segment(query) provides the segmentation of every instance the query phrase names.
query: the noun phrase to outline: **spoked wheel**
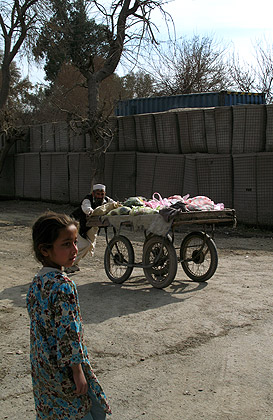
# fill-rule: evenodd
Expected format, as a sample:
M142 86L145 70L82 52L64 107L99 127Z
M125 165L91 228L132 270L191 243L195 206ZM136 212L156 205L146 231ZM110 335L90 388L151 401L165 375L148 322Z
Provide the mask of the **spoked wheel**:
M134 258L134 251L131 243L127 237L121 236L114 236L109 243L105 251L104 258L104 263L105 271L109 279L115 283L122 283L128 279L131 274L133 270Z
M177 270L177 258L175 249L172 243L169 239L154 235L148 239L144 244L143 249L143 263L145 267L151 265L151 268L143 268L145 275L147 279L154 287L159 288L164 288L171 284L171 283L175 277Z
M217 268L218 262L218 256L216 246L214 242L208 235L203 232L192 232L184 238L181 244L180 251L180 259L183 269L188 277L189 277L193 280L201 282L205 281L212 277L215 272Z

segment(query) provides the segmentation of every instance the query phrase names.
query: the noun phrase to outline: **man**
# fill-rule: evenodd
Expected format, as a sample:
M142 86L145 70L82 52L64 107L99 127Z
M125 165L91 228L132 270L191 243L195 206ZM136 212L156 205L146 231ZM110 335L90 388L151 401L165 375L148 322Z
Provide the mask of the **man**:
M71 216L78 220L80 224L78 239L78 253L77 257L73 266L66 270L67 273L72 273L79 270L78 263L89 251L93 257L95 246L98 229L97 227L90 227L92 228L86 226L88 216L92 215L93 211L98 207L107 203L114 203L116 202L106 195L106 186L102 184L95 184L92 189L92 193L86 195L77 209L72 212Z

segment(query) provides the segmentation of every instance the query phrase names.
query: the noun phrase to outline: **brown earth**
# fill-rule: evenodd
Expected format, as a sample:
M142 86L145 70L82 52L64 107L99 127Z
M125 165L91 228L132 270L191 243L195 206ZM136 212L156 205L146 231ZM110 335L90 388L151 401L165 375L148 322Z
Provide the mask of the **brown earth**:
M88 256L81 262L81 271L72 277L77 284L85 327L86 340L93 366L110 400L113 412L112 420L134 420L138 419L157 420L191 420L195 419L216 420L273 420L272 374L273 314L272 302L273 288L273 232L238 228L234 231L227 229L217 230L215 237L219 258L218 270L208 282L198 283L188 280L180 265L175 279L169 287L163 290L153 288L147 281L141 269L135 269L130 279L121 285L114 284L106 276L103 265L105 245L104 233L98 238L95 257ZM29 360L29 323L25 305L25 297L31 280L39 266L32 256L31 245L31 225L36 216L48 208L59 211L71 211L71 206L27 201L0 201L0 229L1 243L0 300L1 322L0 327L1 366L0 370L1 396L0 419L35 420L35 415L32 394ZM127 231L126 235L131 238L135 247L139 249L142 244L142 235ZM177 234L176 239L178 246L182 235Z

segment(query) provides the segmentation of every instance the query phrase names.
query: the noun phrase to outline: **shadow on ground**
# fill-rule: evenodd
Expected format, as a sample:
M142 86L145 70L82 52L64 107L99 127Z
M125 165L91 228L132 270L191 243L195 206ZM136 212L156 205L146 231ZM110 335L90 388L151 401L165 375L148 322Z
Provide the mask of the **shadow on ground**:
M92 282L85 284L78 284L77 287L79 295L80 304L85 323L99 323L108 319L145 311L151 309L157 308L174 303L178 303L190 298L192 294L199 292L207 286L207 283L196 283L189 281L182 282L174 281L167 289L157 289L148 284L146 278L136 276L121 285L112 283L107 281L97 282ZM26 308L26 296L29 286L29 282L28 284L7 288L0 293L0 301L6 301L18 307Z

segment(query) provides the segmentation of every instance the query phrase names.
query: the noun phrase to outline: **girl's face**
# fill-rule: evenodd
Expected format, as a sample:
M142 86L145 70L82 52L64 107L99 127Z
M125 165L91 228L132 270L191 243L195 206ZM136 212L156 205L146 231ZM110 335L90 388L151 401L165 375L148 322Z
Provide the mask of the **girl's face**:
M41 249L41 251L44 256L44 266L47 266L55 268L62 269L62 267L71 267L74 262L78 252L77 243L77 230L76 226L72 224L67 227L60 230L58 237L49 250Z

